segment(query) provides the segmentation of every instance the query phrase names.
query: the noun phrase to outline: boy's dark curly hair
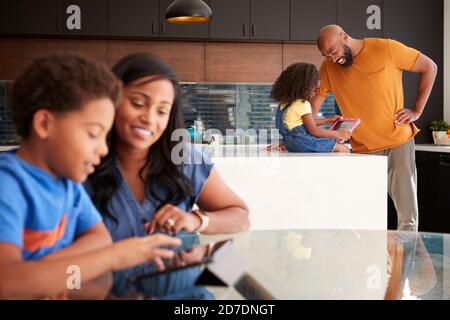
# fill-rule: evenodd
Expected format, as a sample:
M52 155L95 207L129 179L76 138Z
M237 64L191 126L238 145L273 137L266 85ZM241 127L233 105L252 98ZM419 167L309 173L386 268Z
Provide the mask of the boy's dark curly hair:
M320 80L319 74L315 65L307 63L295 63L285 69L274 83L271 92L271 98L283 104L290 105L296 100L310 100L314 91Z
M17 133L23 138L29 137L31 133L31 127L33 116L38 109L46 109L56 113L78 110L85 104L95 99L108 98L116 105L121 97L121 83L106 66L75 53L58 53L36 59L18 78L13 85L11 98L12 114Z

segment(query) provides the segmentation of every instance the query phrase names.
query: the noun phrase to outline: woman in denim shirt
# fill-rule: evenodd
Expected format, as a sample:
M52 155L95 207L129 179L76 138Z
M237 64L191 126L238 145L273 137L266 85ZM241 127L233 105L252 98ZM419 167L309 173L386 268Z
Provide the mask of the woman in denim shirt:
M138 53L125 56L113 67L113 71L123 83L123 97L117 108L114 125L108 136L109 153L84 185L91 196L94 203L102 214L105 223L115 241L131 237L140 237L156 231L176 233L180 235L196 232L208 234L220 234L244 231L249 228L248 210L245 203L224 183L211 163L208 155L198 147L181 142L184 160L189 159L197 161L185 161L180 164L176 158L180 145L179 140L171 142L171 137L175 130L183 128L181 109L181 91L175 72L163 61L147 53ZM196 299L212 298L207 291L195 287L194 283L199 274L199 268L192 268L161 276L148 278L141 283L137 284L146 297ZM155 268L153 265L143 265L138 267L114 274L112 294L120 297L128 296L132 289L127 281L128 277L141 274ZM200 210L192 210L195 203Z

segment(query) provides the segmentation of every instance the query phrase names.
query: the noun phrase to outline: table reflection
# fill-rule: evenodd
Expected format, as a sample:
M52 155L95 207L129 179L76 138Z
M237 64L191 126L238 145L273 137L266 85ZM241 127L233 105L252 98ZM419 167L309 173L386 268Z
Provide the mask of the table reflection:
M198 259L206 254L202 246L198 246L199 242L199 237L195 234L179 234L178 236L182 241L182 245L176 249L176 256L172 259L163 261L163 265L157 265L154 263L148 263L123 271L113 273L113 286L108 297L110 299L148 299L171 300L201 300L214 299L214 296L203 286L197 286L195 283L201 272L201 266L199 265L176 271L148 276L164 269L168 269L179 266L183 263L189 263L189 259Z
M448 259L449 255L449 235L441 234L387 231L339 230L279 230L277 231L258 231L241 234L235 237L235 245L240 252L250 258L251 266L247 273L276 299L430 299L450 299ZM217 299L243 299L236 290L209 287ZM201 241L210 241L213 237L203 237Z
M116 299L240 299L248 298L257 299L356 299L450 299L450 267L448 259L450 255L450 235L442 234L387 231L350 230L274 230L247 232L233 235L233 249L250 261L250 265L237 283L233 287L199 286L194 285L203 270L203 265L161 275L149 277L131 284L126 279L126 274L115 275L115 283L109 298ZM199 243L209 243L230 237L230 235L218 236L201 236L199 240L191 235L186 245L193 246ZM184 261L201 258L208 255L203 246L193 250L179 254L177 260L183 255ZM140 266L142 272L146 272L155 265ZM217 263L228 264L225 258Z

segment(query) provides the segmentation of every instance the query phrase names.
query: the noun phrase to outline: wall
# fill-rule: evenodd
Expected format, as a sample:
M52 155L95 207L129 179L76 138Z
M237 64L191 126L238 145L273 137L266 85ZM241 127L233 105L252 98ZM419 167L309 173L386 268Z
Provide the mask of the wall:
M182 82L272 83L284 68L293 62L304 61L320 65L322 58L315 44L269 43L168 41L141 41L68 39L0 38L0 79L13 79L36 57L50 52L70 50L83 53L111 66L121 57L131 52L146 51L159 56L173 66ZM386 14L386 28L392 31L385 36L394 38L419 49L434 59L440 67L439 74L425 112L417 123L422 130L416 138L417 143L431 143L432 139L428 129L431 120L441 118L444 108L444 117L450 121L450 90L443 90L442 74L444 70L446 78L446 89L450 89L450 70L442 69L442 33L429 31L435 29L440 22L435 23L420 34L416 34L424 27L425 22L415 27L416 17L404 16L401 24L402 28L394 28L399 17L391 13L401 9L395 7ZM416 96L418 76L414 74L404 73L405 102L407 106L412 105ZM445 0L445 13L448 18L450 12L448 0ZM446 52L450 52L450 41L445 41ZM445 21L445 30L450 30L449 21ZM450 38L450 34L446 31L445 38ZM427 21L435 16L430 14ZM443 21L438 16L435 21ZM403 3L397 7L403 8Z
M0 79L14 79L35 57L53 52L69 50L85 54L110 66L127 53L143 51L150 52L160 57L174 67L178 74L181 81L188 82L245 82L270 83L274 81L283 68L294 62L303 61L315 63L318 67L323 58L314 44L253 43L241 43L169 41L131 41L109 40L45 39L13 38L0 38Z
M225 139L230 144L230 140L236 142L240 142L239 134L233 134L234 130L239 129L245 131L251 129L258 131L262 129L269 130L275 127L275 109L279 105L270 98L271 83L264 84L224 83L202 83L182 82L181 85L184 98L183 105L183 112L184 120L193 123L199 134L196 143L200 138L209 143L211 138L207 131L211 129L220 130L222 134L230 136ZM15 127L12 120L12 115L8 99L13 81L0 81L0 145L17 145L21 140L15 133ZM332 93L324 103L321 109L322 116L328 116L336 114L334 97ZM253 139L247 143L258 143L257 139ZM227 132L227 128L232 131Z
M309 44L197 42L179 41L137 41L103 40L8 38L0 38L0 80L14 80L34 58L54 52L69 50L84 54L111 67L122 57L131 52L150 52L160 57L171 65L177 72L181 81L195 84L182 86L187 97L184 110L185 118L198 122L201 131L212 127L222 129L226 128L233 129L237 127L244 129L273 128L274 104L269 98L271 84L286 66L294 62L303 61L315 63L319 67L322 57L314 44ZM0 87L0 101L0 144L17 144L18 138L15 134L6 99L7 90L4 83ZM225 105L217 100L217 96L224 93L236 99ZM207 84L206 83L250 83L254 85L228 85L225 92L221 85ZM247 102L249 94L252 98L252 103ZM330 96L330 104L334 102Z

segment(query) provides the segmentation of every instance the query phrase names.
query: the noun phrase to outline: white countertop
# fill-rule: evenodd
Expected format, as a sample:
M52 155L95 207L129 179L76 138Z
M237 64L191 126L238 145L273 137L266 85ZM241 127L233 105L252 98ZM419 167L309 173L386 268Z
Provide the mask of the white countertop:
M205 147L211 151L211 157L215 159L220 158L279 158L277 157L286 158L317 158L350 157L372 157L376 155L347 153L292 153L285 151L280 151L276 150L269 152L265 150L266 145L220 145L212 147L208 146Z
M11 149L17 148L19 146L0 146L0 152L5 151L7 151Z
M416 144L416 151L422 151L435 152L439 152L450 153L450 146L439 145L431 144Z
M228 146L222 146L224 151L223 150L222 156L230 157L243 156L249 157L253 155L256 156L274 156L275 152L270 153L261 150L264 148L259 145L230 145ZM324 157L355 156L361 156L363 155L351 154L327 153L287 153L280 152L280 156L285 157ZM450 153L450 146L443 146L432 144L416 144L416 150L420 151L439 152ZM10 150L19 146L0 146L0 152ZM215 155L220 157L220 153ZM244 154L239 154L240 152L244 152ZM233 150L234 148L234 152L229 150Z

